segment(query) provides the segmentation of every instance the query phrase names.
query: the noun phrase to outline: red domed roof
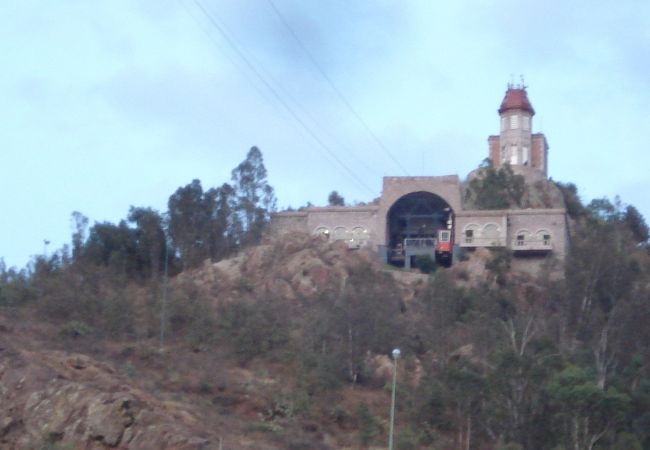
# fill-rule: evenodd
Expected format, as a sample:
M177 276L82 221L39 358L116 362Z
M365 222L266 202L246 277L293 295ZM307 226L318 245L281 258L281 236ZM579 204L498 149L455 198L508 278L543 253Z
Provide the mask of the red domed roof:
M507 110L518 109L524 110L530 112L533 116L535 112L527 96L527 93L524 87L511 87L509 86L504 98L498 111L500 114Z

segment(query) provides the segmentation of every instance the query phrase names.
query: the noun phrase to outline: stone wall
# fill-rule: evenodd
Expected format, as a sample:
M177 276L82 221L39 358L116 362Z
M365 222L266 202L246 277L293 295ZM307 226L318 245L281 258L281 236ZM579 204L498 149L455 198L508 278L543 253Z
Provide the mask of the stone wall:
M545 137L543 133L537 133L532 135L531 165L533 167L541 170L545 177L547 176L547 172L548 164L547 160L548 150L548 144Z
M456 213L454 230L456 235L455 242L462 247L499 247L506 246L508 233L507 214L508 210L474 210L470 211L461 211ZM471 231L468 236L467 230Z
M292 212L285 211L285 212L276 213L272 214L270 224L270 230L272 234L281 234L293 232L302 232L307 233L309 230L307 225L308 213L304 211Z
M461 247L506 247L512 250L515 257L519 256L539 261L539 257L551 254L562 261L566 256L568 244L566 214L564 209L482 210L462 210L460 184L457 176L440 177L384 177L384 188L379 204L354 207L314 207L295 212L276 213L272 216L271 229L275 234L298 232L327 235L331 240L345 240L350 247L367 247L375 251L386 245L387 231L387 218L390 208L402 197L414 192L429 192L443 198L454 211L455 219L454 223L455 243Z
M566 213L564 209L527 209L523 210L486 210L462 211L456 214L455 227L456 243L462 247L506 247L512 249L515 254L529 255L535 252L540 255L551 252L559 259L564 259L568 248L567 235ZM468 236L467 229L472 231ZM519 235L524 238L519 240Z

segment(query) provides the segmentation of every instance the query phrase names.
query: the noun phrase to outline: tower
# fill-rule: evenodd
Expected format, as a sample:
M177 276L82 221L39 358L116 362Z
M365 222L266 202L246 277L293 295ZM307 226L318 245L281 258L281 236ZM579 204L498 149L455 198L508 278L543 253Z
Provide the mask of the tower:
M532 133L532 120L535 112L527 96L526 86L522 84L518 85L508 84L507 90L498 111L500 118L500 135L488 137L490 153L489 157L495 167L500 167L507 163L514 168L519 166L530 167L542 172L547 177L547 162L548 146L543 133Z

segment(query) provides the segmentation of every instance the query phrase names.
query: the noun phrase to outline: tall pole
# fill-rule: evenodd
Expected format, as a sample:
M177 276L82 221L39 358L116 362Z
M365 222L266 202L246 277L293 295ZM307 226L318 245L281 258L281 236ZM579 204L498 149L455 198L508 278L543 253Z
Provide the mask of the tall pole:
M388 450L393 450L394 419L395 413L396 384L397 368L397 361L400 356L400 350L395 348L392 352L393 362L394 360L393 369L393 374L392 393L390 415L389 441L388 446Z
M162 299L160 321L160 350L162 350L164 345L166 314L167 291L168 273L168 250L167 239L165 239L165 254L164 271L163 286Z

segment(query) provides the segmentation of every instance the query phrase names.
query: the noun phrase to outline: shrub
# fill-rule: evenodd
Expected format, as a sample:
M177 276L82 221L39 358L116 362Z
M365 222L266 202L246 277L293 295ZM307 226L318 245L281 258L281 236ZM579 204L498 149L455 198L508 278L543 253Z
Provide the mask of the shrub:
M65 337L71 338L75 338L86 337L93 334L95 331L95 329L83 322L77 321L70 321L63 325L60 331L60 334Z
M375 416L372 415L366 403L362 401L357 409L358 429L358 434L360 445L367 446L379 434L380 430L379 423Z

